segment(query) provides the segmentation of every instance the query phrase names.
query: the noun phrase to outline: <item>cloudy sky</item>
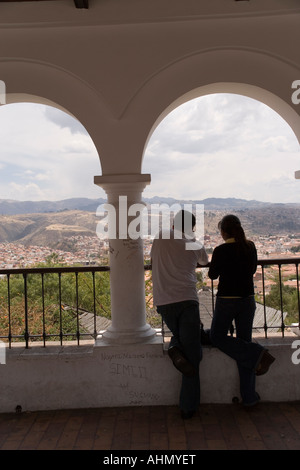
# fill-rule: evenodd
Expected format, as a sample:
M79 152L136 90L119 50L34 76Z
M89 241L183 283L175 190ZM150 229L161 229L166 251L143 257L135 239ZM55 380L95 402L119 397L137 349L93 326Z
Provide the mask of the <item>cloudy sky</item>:
M300 202L300 181L294 179L294 171L300 169L300 146L292 130L280 116L263 104L252 99L236 95L220 94L198 98L182 105L165 118L151 137L144 158L143 173L152 173L152 183L145 191L145 196L149 197L157 195L176 198L200 200L209 197L232 197L272 202ZM101 175L101 168L95 147L85 129L74 119L57 109L41 105L23 103L0 106L0 199L33 200L59 200L74 197L85 197L96 198L104 196L104 192L93 184L94 175Z

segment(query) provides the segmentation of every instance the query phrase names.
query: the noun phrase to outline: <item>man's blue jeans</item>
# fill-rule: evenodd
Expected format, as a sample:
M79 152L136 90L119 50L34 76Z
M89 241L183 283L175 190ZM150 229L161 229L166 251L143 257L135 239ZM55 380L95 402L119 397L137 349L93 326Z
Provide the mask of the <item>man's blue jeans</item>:
M195 376L191 377L182 376L182 380L179 404L181 410L185 412L196 411L200 403L200 386L199 367L202 357L202 353L200 331L200 323L199 304L195 301L185 301L156 307L158 312L162 315L162 318L173 335L170 342L170 347L177 346L189 361L195 368L197 372Z
M252 327L256 306L254 296L230 299L217 297L211 329L211 340L214 345L237 362L240 380L240 392L244 405L251 404L257 401L258 396L255 390L255 385L256 377L255 370L260 360L264 348L257 343L252 343ZM236 337L231 336L227 333L234 319L236 330Z

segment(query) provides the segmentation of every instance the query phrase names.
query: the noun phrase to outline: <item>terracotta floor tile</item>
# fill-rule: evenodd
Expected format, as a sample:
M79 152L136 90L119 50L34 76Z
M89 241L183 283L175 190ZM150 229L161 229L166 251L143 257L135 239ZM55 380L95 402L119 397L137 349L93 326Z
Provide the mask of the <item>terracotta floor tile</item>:
M293 450L300 450L300 403L260 403L255 409L246 411L239 405L201 405L198 413L191 420L182 420L177 406L107 408L91 410L70 410L23 413L0 414L0 450L33 450L37 449L50 450L100 450L104 452L114 450L155 452L171 451L224 450L286 449Z

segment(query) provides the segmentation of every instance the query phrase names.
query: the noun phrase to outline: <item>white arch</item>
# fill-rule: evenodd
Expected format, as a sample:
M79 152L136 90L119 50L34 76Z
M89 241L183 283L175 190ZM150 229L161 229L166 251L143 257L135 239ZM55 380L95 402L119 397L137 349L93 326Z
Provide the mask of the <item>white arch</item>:
M144 116L135 126L140 132L140 142L144 136L144 146L139 156L140 160L140 172L146 147L150 137L155 129L168 113L181 104L194 98L213 93L235 93L255 99L267 105L275 111L289 124L300 143L300 105L295 105L291 99L293 94L292 83L300 75L300 71L295 64L263 51L237 48L233 49L222 48L196 52L186 57L182 57L166 66L154 74L147 80L128 104L124 116L130 117L136 114L140 109L144 109Z
M195 51L189 55L178 57L174 61L164 65L160 70L154 70L140 84L118 117L114 113L111 104L104 99L100 90L95 88L80 77L54 64L18 58L1 58L1 78L6 83L8 96L15 97L22 95L38 97L38 102L47 103L60 109L78 119L88 132L98 152L103 175L118 174L140 174L144 155L147 144L154 130L165 116L174 108L186 101L210 93L236 93L257 99L276 111L290 126L300 143L300 107L293 104L291 98L293 91L291 85L299 75L300 71L294 63L260 50L236 48L221 48Z
M77 76L64 69L52 64L24 59L12 58L14 59L0 58L1 72L1 78L6 86L6 104L21 102L26 102L44 104L57 108L78 120L87 131L97 150L99 159L100 167L102 164L100 150L102 139L107 134L106 123L106 119L111 117L110 109L103 99L101 93Z
M198 185L196 175L203 178L202 192L209 198L211 190L226 181L231 181L231 189L236 184L236 197L252 198L251 192L254 181L261 181L260 189L262 198L267 197L273 200L276 176L281 170L286 177L282 181L283 188L289 179L293 178L299 162L300 149L299 142L288 120L293 116L293 111L289 116L290 107L280 99L257 88L236 84L211 84L191 91L175 101L162 113L154 127L155 132L161 120L166 119L160 130L155 134L147 151L147 156L143 170L152 174L153 187L149 188L152 196L161 190L164 196L178 197L178 191L181 191L181 198L192 198L192 189ZM297 187L293 190L295 183L290 182L291 197L298 195ZM244 189L239 186L239 179L242 180L249 170L249 178L244 180ZM260 176L252 177L252 168L260 168ZM289 119L282 118L284 108ZM279 147L275 142L284 142L287 137L285 144ZM223 187L215 196L226 192ZM222 183L219 178L222 172L225 176ZM236 120L236 115L241 118L240 124ZM184 182L191 181L190 187ZM182 178L177 178L180 170ZM226 121L222 118L223 110ZM273 103L272 109L270 105L271 99ZM168 184L171 179L173 184Z

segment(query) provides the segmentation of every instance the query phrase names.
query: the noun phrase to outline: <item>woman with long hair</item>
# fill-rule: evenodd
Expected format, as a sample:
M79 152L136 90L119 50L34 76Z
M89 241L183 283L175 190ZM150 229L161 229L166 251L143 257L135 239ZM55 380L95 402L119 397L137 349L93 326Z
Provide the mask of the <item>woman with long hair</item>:
M265 374L268 370L274 359L262 345L252 342L252 328L256 305L254 295L254 289L253 276L257 267L257 251L254 243L246 238L244 230L238 217L230 214L225 216L219 223L218 227L225 242L214 249L208 275L212 279L219 278L219 282L215 308L211 328L211 340L212 344L231 357L237 362L240 380L240 392L244 406L252 406L259 402L260 398L255 389L256 376ZM236 337L228 334L234 320L236 330Z

